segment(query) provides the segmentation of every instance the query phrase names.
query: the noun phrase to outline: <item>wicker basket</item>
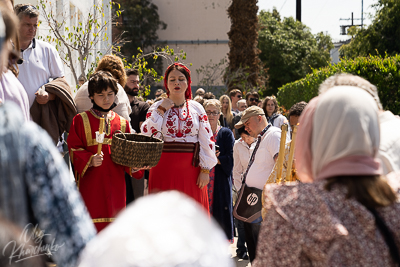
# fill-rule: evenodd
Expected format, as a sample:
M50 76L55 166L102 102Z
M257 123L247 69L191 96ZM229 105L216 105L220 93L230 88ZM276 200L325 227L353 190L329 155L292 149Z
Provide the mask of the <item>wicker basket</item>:
M141 168L146 166L153 167L157 165L160 159L164 143L164 140L159 139L152 136L159 131L153 133L151 137L138 134L123 133L120 131L116 132L120 132L113 135L111 147L111 157L112 161L118 164L134 168Z

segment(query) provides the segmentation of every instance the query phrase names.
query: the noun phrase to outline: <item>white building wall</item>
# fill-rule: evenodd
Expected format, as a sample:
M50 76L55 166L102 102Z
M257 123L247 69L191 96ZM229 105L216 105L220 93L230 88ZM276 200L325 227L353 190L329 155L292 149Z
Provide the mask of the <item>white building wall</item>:
M94 55L90 56L86 71L90 68L91 63L95 61L95 56L97 55L97 51L101 51L103 55L108 52L109 53L112 42L111 37L111 9L108 3L110 2L106 0L54 0L49 2L46 8L51 9L57 14L58 19L66 18L66 25L71 31L74 26L78 26L79 22L84 22L88 13L94 14L93 5L100 5L104 2L105 12L105 17L101 16L103 22L109 22L109 27L107 27L107 34L110 38L107 40L101 40L94 50L90 52ZM42 22L37 31L37 37L42 36L43 38L49 35L49 27L46 25L45 20L41 15L38 20ZM76 83L71 70L65 63L64 65L64 72L67 80L72 88L76 88ZM15 5L20 4L25 4L29 3L37 7L39 0L15 0ZM74 62L78 78L81 73L78 60L78 54L76 51L73 55ZM55 43L51 44L55 46Z
M211 61L216 64L227 55L229 51L228 42L229 39L227 34L230 29L231 22L228 17L227 10L232 0L221 0L217 1L213 0L154 0L152 1L158 8L159 18L167 24L167 29L158 31L159 42L165 41L168 45L176 51L183 49L187 54L187 59L183 62L187 64L192 73L192 85L197 86L198 82L198 78L195 71ZM193 66L189 66L190 62Z

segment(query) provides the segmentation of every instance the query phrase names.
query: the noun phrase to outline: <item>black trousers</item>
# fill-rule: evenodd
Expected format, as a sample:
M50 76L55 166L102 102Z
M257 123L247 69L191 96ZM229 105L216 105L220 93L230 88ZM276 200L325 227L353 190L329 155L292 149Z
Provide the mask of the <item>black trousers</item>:
M244 222L245 239L249 256L250 262L253 262L256 256L256 252L258 239L261 223L248 223Z

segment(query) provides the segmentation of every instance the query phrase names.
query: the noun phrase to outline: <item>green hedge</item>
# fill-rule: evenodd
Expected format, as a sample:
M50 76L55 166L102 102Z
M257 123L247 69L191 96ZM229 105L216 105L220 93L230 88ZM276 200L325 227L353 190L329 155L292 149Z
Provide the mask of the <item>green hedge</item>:
M348 73L360 76L377 86L380 99L385 110L389 110L396 114L400 114L400 55L382 58L381 56L360 57L353 60L345 59L334 65L332 64L327 67L316 70L302 79L285 85L279 88L277 96L279 102L285 109L289 109L294 104L301 101L307 101L318 95L318 89L320 84L327 78L337 73Z

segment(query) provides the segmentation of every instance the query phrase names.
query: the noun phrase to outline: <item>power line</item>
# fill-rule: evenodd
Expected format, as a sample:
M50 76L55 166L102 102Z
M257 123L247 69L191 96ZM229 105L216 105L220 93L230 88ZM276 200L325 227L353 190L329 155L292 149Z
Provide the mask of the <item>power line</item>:
M317 19L321 13L321 12L324 8L326 5L328 1L326 0L322 7L314 19L311 24L313 24Z
M285 1L279 11L279 13L280 13L282 9L285 5L287 1L288 0L285 0Z

